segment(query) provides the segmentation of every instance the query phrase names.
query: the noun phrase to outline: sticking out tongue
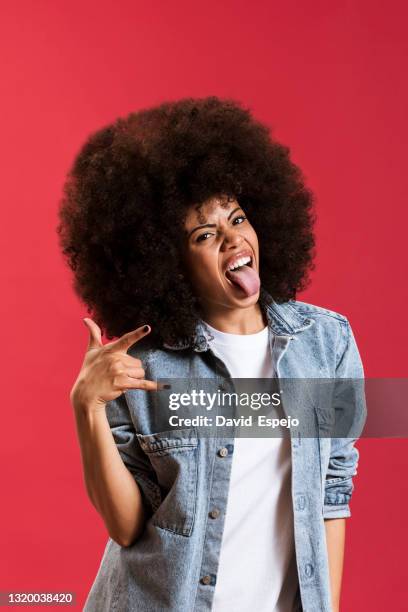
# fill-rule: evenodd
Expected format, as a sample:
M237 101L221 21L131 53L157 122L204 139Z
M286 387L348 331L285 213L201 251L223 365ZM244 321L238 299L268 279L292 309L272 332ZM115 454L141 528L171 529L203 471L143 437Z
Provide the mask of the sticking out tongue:
M227 270L225 275L229 280L237 286L241 288L247 297L251 296L257 293L260 287L260 280L257 272L248 265L245 265L233 271Z

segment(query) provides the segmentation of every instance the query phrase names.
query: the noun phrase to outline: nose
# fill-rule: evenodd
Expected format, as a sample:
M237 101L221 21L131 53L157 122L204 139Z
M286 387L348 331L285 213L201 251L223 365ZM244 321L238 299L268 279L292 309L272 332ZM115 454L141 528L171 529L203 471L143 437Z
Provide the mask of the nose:
M243 240L243 238L239 232L235 229L231 228L227 228L224 232L224 239L222 245L222 250L233 249L239 247Z

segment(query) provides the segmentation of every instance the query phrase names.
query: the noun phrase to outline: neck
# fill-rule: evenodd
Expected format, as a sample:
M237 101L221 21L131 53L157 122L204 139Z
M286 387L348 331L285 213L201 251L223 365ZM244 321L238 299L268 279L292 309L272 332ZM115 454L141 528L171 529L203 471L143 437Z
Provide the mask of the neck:
M203 308L203 313L202 317L209 325L222 332L226 333L239 334L243 335L256 333L263 330L267 324L267 319L258 302L246 308L223 308L225 309L211 307Z

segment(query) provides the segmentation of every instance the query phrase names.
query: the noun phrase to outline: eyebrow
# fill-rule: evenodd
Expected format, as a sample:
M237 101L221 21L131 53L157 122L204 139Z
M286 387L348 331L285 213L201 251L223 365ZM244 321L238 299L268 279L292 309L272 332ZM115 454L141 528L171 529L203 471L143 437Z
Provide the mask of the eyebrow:
M195 231L205 227L216 227L216 224L205 224L198 226L191 230L188 235L188 239ZM232 215L238 210L241 210L241 207L236 207L235 209L231 211L231 212L228 216L228 221Z

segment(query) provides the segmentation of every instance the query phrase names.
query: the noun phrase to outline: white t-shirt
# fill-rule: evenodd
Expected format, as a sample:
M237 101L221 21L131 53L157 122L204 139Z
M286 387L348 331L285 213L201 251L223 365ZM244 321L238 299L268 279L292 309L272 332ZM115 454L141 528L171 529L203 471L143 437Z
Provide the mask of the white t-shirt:
M212 612L248 612L252 610L259 612L291 612L294 608L295 597L298 586L294 541L293 513L291 495L291 450L289 438L251 438L235 437L230 486ZM254 334L241 335L222 332L205 323L215 339L210 341L211 349L226 365L233 378L269 378L275 375L273 368L268 336L268 327Z

